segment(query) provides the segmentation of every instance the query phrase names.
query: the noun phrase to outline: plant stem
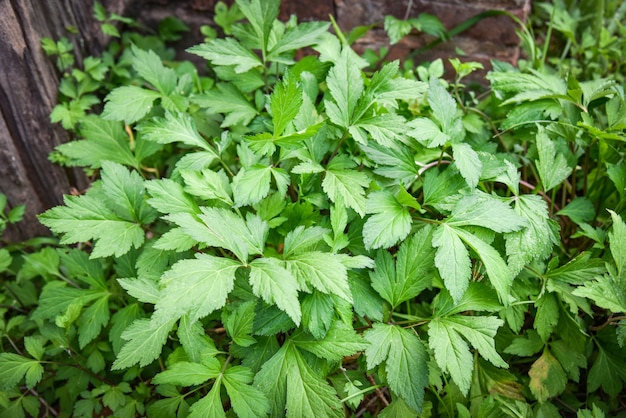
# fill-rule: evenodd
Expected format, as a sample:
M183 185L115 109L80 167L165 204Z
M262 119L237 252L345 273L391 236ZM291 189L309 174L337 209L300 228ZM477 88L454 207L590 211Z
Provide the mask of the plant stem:
M369 392L373 390L377 390L382 387L385 387L381 385L374 385L376 386L371 386L367 388L361 390L348 396L347 397L340 400L341 403L344 403L351 399L355 398L361 395Z
M373 376L374 375L368 375L367 378L370 383L375 387L376 394L378 398L382 401L385 406L389 406L389 402L384 395L380 389Z

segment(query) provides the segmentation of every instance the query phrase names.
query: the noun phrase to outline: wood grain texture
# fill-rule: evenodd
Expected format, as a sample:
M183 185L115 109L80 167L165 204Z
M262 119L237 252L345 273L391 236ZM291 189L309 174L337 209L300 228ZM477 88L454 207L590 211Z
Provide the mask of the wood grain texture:
M88 54L100 53L105 39L98 36L99 31L92 17L93 2L83 1L0 0L0 191L8 196L9 208L24 203L27 207L25 221L7 231L4 238L10 240L19 240L37 235L49 233L36 219L37 214L62 202L62 195L69 193L71 186L84 187L85 183L80 170L66 170L48 161L48 155L55 146L68 140L67 133L58 125L50 124L49 113L56 103L59 76L52 60L45 56L40 46L42 37L50 37L54 39L70 35L66 28L75 27L81 34L80 43L75 45L77 60Z

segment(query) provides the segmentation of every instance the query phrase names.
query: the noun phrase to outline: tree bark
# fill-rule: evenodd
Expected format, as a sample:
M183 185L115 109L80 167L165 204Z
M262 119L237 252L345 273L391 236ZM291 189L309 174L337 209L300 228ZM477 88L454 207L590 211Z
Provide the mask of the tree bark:
M9 208L21 204L26 204L25 221L9 228L3 238L12 242L50 232L36 220L36 215L49 208L62 202L62 195L69 193L72 186L82 187L86 184L81 170L67 170L48 161L48 155L55 146L68 140L68 136L61 126L50 123L49 114L56 103L59 75L54 64L54 60L46 56L41 47L41 39L46 36L58 41L64 35L75 42L75 53L77 61L86 55L101 53L105 41L93 17L93 0L0 0L0 191L8 197ZM79 35L72 37L67 28L75 28Z

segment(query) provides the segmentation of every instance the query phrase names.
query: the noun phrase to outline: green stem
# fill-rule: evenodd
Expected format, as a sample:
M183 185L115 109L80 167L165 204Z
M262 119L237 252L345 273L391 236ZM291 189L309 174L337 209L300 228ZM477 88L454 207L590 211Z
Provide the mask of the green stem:
M352 394L340 400L341 403L344 403L352 399L369 392L380 388L385 386L378 384L377 385L368 387Z
M547 55L549 46L551 39L552 34L554 17L556 12L557 6L556 8L556 4L553 8L550 19L547 32L543 51L542 52L541 60L540 63L542 68L545 64L545 62Z

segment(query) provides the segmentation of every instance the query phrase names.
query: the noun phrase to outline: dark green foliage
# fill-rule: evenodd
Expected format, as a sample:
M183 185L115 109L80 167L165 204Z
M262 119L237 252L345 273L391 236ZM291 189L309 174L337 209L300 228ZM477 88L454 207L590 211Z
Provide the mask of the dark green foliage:
M5 274L1 308L0 405L5 416L31 415L149 417L355 416L555 416L559 414L598 417L620 414L626 370L626 249L624 148L626 116L622 78L607 73L559 72L546 57L531 56L518 68L497 61L488 76L491 93L477 96L462 84L481 65L452 59L455 81L444 82L441 61L413 70L393 62L369 63L349 48L354 36L332 35L326 22L277 22L278 1L239 0L230 8L218 2L215 18L226 38L205 29L206 42L188 50L208 60L208 75L200 76L189 62L173 62L162 40L174 40L185 25L169 19L159 27L161 38L114 33L108 25L117 18L96 7L105 32L121 37L105 57L83 62L80 71L64 58L61 103L51 117L76 133L77 140L58 147L54 159L98 174L89 190L40 215L40 221L60 237L59 242L28 242L0 249L0 270ZM431 15L403 23L390 18L385 22L395 41L412 28L443 36ZM311 47L320 55L295 61L296 50ZM46 50L59 56L63 43L45 42ZM3 223L19 221L18 208L2 216ZM89 110L105 95L101 112Z

